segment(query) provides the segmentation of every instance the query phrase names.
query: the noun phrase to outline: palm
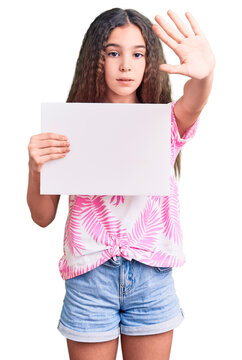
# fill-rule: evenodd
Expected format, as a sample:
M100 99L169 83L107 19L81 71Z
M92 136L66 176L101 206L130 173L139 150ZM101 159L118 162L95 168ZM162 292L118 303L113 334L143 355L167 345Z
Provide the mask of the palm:
M190 23L194 33L191 32L175 13L169 10L168 14L171 18L180 32L176 30L171 26L159 15L154 18L160 26L155 24L152 28L162 41L172 49L180 59L180 65L176 65L164 64L160 65L160 70L162 70L172 74L180 74L188 76L192 78L200 79L204 78L213 70L215 63L214 56L207 40L193 17L188 12L186 15Z

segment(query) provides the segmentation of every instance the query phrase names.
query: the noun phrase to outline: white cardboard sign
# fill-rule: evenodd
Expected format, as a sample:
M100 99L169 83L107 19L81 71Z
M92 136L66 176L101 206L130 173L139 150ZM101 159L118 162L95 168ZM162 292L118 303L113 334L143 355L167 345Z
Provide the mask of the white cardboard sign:
M171 119L171 104L141 104L107 103L41 103L41 133L51 132L67 136L70 146L70 152L63 158L49 161L42 166L40 194L110 195L169 195L170 171Z

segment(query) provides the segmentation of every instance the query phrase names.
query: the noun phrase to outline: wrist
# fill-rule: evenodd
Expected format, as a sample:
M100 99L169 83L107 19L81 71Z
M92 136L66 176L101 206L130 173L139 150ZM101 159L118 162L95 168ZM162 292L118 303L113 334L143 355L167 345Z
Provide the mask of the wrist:
M215 58L212 59L214 60L211 60L210 68L206 76L205 76L200 80L204 80L213 78L215 66L216 64Z
M28 164L29 168L29 172L30 176L34 177L38 177L40 176L40 172L33 168L30 161L29 162Z
M201 86L204 87L211 86L211 85L213 81L214 76L214 72L212 69L212 71L208 73L205 77L201 78L192 78L188 80L185 84L184 89L185 91L185 88L189 88L191 86L195 86L201 88Z
M206 76L202 79L200 80L204 80L211 81L209 80L213 79L214 73L214 68L212 69L211 70L207 75L208 76Z

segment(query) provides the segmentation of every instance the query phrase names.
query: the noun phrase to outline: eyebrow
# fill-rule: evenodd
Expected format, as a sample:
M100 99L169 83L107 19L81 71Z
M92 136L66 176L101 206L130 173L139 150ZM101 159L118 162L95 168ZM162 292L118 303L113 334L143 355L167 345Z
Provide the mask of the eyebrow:
M117 44L113 43L109 43L111 44L107 44L105 47L105 48L113 46L113 47L117 47L120 48L121 46ZM133 48L142 48L146 49L147 48L143 45L135 45L137 46L133 46Z

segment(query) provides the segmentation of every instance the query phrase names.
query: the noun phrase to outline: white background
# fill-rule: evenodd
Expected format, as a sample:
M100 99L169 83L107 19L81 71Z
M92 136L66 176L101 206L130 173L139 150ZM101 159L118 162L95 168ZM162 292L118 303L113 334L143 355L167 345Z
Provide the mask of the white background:
M58 262L62 254L64 227L68 209L68 196L61 197L56 218L52 224L46 228L39 227L32 221L26 200L28 177L28 145L31 135L40 133L40 102L65 102L70 88L78 55L84 34L92 21L102 12L113 7L133 8L143 13L154 23L154 16L159 13L172 22L166 13L171 7L189 26L184 11L191 11L207 37L215 54L217 62L213 87L208 103L202 112L200 126L194 139L182 149L182 172L179 186L186 265L173 271L178 296L185 315L185 320L174 332L171 360L242 359L241 340L242 305L241 278L241 183L241 109L241 42L239 37L241 20L237 2L203 1L147 1L142 4L139 0L86 2L76 0L8 1L1 8L0 31L1 35L1 65L0 69L1 103L1 267L1 300L0 313L2 336L0 355L4 360L17 358L32 359L68 359L65 338L56 330L64 296L64 282L59 275ZM171 75L174 99L178 99L183 93L183 85L189 79L179 75ZM164 45L167 61L174 64L180 62L172 50ZM122 359L120 343L117 358Z

